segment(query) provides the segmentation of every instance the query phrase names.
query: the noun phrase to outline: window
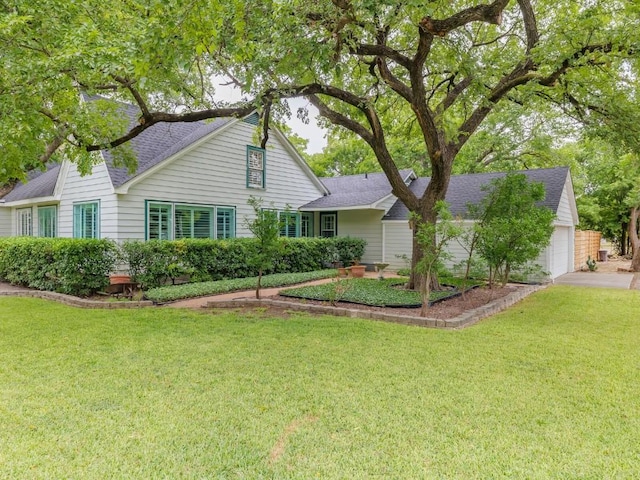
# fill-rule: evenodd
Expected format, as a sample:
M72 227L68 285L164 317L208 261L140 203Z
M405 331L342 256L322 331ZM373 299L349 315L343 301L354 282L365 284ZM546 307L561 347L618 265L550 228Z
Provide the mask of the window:
M57 206L45 206L43 207L38 207L38 235L41 237L57 237Z
M296 238L300 236L300 215L297 213L279 212L279 219L282 224L280 232L280 236L292 238Z
M171 226L172 214L172 204L148 203L148 213L147 238L150 239L169 240L172 236Z
M85 203L73 204L73 234L74 238L99 238L99 202L89 202Z
M323 237L333 237L337 235L337 213L320 213L320 235Z
M301 216L300 232L300 236L305 237L314 237L314 213L306 213L302 213Z
M187 238L235 238L235 207L225 207L179 204L167 202L147 202L147 230L146 239L151 240L169 240Z
M232 208L228 208L218 207L216 214L217 221L216 230L216 238L218 239L235 238L235 210Z
M30 208L17 209L17 236L30 236L33 234L32 223L32 209Z
M266 153L264 149L256 148L258 147L247 146L247 188L265 188L266 157Z
M189 238L214 238L213 233L213 208L206 207L175 205L175 230L174 239Z

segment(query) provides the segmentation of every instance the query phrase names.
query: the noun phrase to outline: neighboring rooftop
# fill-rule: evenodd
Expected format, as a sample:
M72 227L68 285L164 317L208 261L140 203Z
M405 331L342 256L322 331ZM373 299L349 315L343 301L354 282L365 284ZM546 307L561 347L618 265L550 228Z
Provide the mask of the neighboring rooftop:
M381 172L377 173L373 173L352 175L336 177L325 177L320 179L322 182L331 193L300 207L301 210L310 209L319 209L342 208L365 206L374 204L391 194L391 186L385 174ZM399 171L402 177L406 182L413 174L413 171L408 169Z
M457 175L451 177L445 200L448 202L451 213L456 216L466 217L468 204L478 204L486 194L482 187L495 179L506 176L505 171L495 173L488 173ZM546 169L524 170L512 173L521 173L527 176L528 180L534 182L542 182L545 186L545 199L540 203L553 211L557 212L566 179L569 171L569 167L559 167ZM404 204L398 200L382 219L385 220L408 220L408 210ZM410 186L411 190L418 196L423 196L429 182L429 177L423 177L415 180Z

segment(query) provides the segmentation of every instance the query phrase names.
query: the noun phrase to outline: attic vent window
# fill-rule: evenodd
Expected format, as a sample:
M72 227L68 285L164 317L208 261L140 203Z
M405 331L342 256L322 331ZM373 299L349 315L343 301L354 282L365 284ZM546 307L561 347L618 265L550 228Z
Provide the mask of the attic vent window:
M247 146L247 188L265 188L266 156L266 150L251 146Z

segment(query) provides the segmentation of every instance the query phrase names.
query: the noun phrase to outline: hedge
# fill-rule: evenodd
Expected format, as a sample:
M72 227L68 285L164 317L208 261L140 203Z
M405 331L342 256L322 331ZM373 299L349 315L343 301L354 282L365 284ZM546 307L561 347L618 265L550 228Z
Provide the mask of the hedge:
M80 296L86 296L103 289L109 284L108 276L115 268L117 260L117 245L109 240L16 237L15 237L13 238L0 238L0 278L13 284L44 290Z
M126 241L120 248L110 240L15 237L0 239L0 278L13 284L74 295L87 296L108 286L108 275L114 271L119 263L129 265L129 274L146 289L164 285L188 274L191 282L213 281L227 279L253 277L258 273L247 261L255 251L257 243L254 238L241 238L224 240L190 239L171 241ZM325 268L335 261L341 260L346 263L355 258L361 258L367 241L358 238L336 237L332 238L280 238L283 245L282 253L276 258L272 268L264 274L309 272Z
M142 284L144 289L157 287L171 283L183 275L189 275L191 282L213 281L257 276L258 272L250 266L248 260L253 254L257 246L256 240L252 238L238 238L226 240L190 239L171 241L154 240L145 242L137 241L126 241L122 246L123 262L129 265L130 273L134 279ZM331 264L334 260L355 255L361 258L367 241L358 238L342 237L335 238L280 238L283 245L282 254L276 258L272 268L264 274L308 272L321 269Z

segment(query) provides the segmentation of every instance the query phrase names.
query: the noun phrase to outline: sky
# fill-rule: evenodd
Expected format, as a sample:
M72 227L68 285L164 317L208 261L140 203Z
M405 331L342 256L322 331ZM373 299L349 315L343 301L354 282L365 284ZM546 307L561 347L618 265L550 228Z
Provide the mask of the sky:
M319 126L317 122L318 110L304 98L295 98L287 100L292 114L290 119L286 123L297 135L308 140L307 153L311 154L316 153L320 153L327 144L326 135L326 130ZM232 102L241 100L241 95L237 88L232 86L219 83L216 87L216 97ZM306 124L296 117L297 110L302 107L308 108L309 114L309 122Z
M327 144L326 135L326 130L319 126L317 122L318 110L304 98L297 98L288 100L292 114L291 118L285 123L299 136L309 140L307 147L307 153L311 154L316 153L320 153ZM306 124L296 117L296 112L299 107L307 107L309 111L309 123Z

